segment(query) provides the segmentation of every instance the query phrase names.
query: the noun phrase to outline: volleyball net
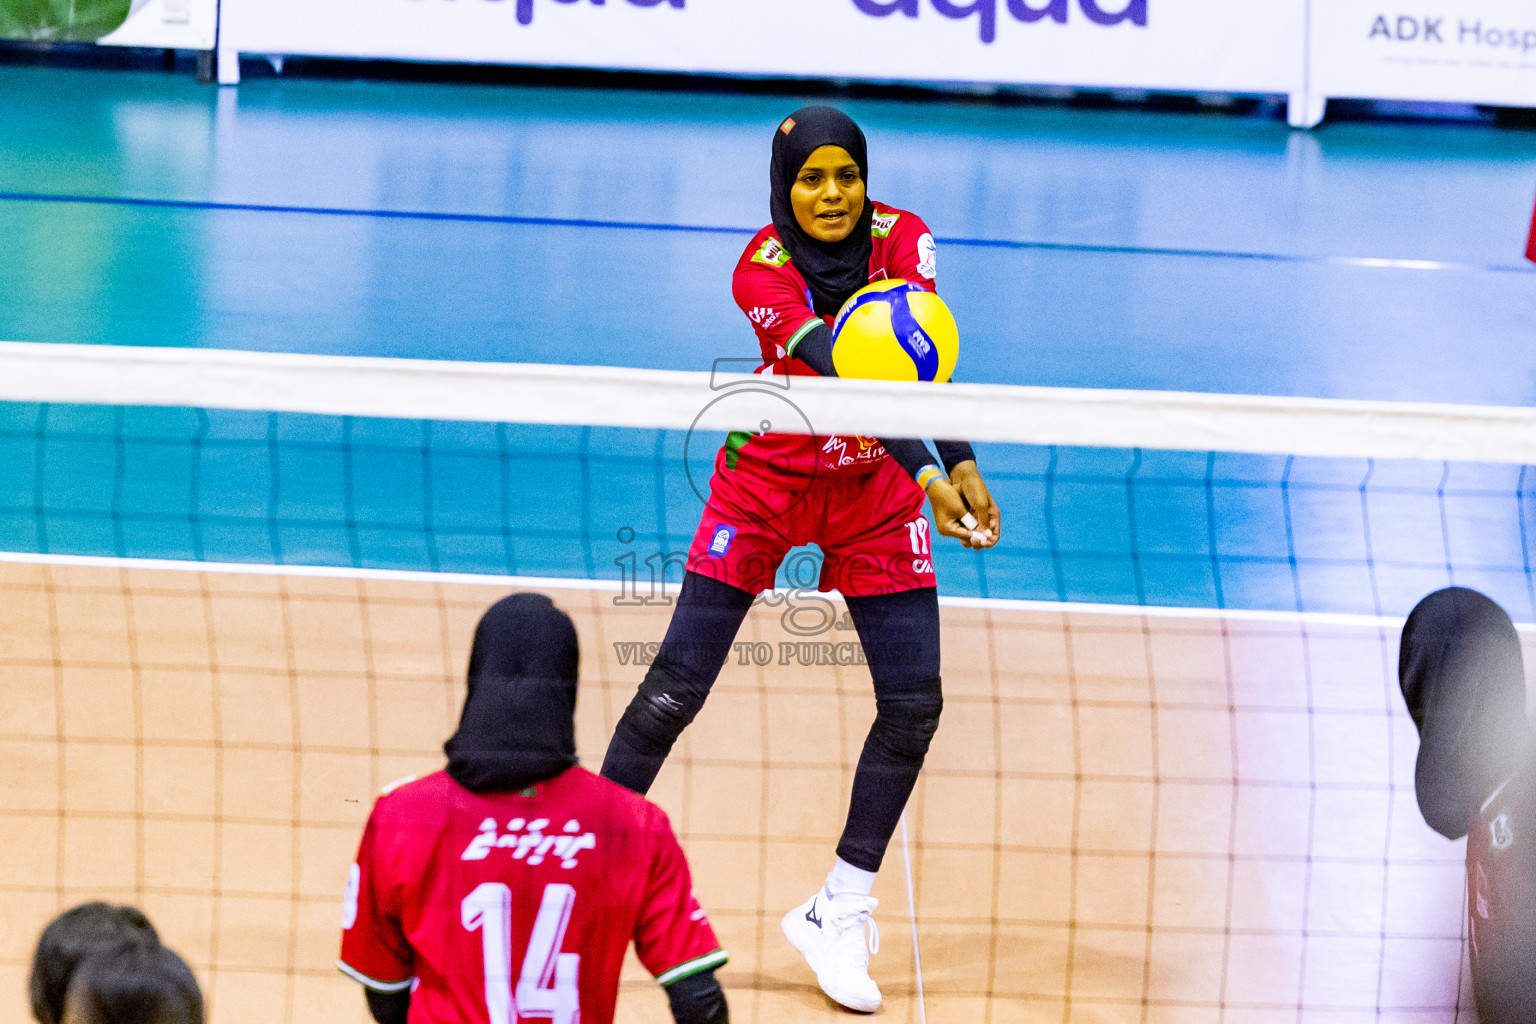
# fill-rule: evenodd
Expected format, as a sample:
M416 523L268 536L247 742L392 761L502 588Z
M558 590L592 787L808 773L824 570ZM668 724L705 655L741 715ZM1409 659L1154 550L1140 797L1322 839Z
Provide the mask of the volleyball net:
M1461 851L1422 824L1411 787L1417 740L1396 688L1399 620L1424 593L1454 583L1490 593L1521 623L1536 619L1531 560L1536 534L1536 418L1528 411L1178 395L754 379L721 366L713 375L9 344L0 348L0 668L8 677L0 740L11 779L0 820L7 856L5 969L19 985L35 932L57 909L93 897L141 903L205 979L214 1020L363 1020L361 996L332 969L345 873L374 793L392 778L437 767L461 701L470 634L480 613L508 589L543 589L575 617L583 646L578 746L592 768L661 637L719 444L743 425L840 436L969 436L1004 518L1000 546L979 554L939 540L933 547L943 600L945 718L878 887L886 944L872 967L894 1020L1451 1021L1468 1018ZM734 959L723 973L737 1019L765 1023L835 1018L777 930L777 918L825 874L874 702L841 604L814 591L819 555L798 549L749 617L715 692L653 791L685 841L701 897ZM620 1019L654 1019L665 1001L631 964Z

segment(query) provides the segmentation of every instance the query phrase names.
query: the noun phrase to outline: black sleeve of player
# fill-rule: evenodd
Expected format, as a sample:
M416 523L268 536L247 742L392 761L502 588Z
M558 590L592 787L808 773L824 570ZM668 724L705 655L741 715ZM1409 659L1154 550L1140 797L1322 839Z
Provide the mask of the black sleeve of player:
M676 1024L729 1024L728 1007L720 984L711 969L679 980L666 988L673 1017Z
M811 367L819 375L825 377L838 377L832 358L832 331L823 323L816 326L797 343L789 355Z
M410 1002L410 990L398 992L385 993L364 989L370 1014L378 1024L406 1024L408 1018Z
M915 481L919 473L925 466L935 465L935 460L927 446L922 440L909 438L879 438L888 453Z
M939 440L935 439L934 444L943 463L946 472L952 472L955 466L966 461L975 461L975 452L968 441Z

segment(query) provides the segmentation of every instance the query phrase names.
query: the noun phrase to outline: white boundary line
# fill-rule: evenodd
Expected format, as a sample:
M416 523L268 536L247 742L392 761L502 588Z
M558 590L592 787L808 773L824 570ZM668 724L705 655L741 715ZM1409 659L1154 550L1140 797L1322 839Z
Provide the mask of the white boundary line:
M913 878L911 855L908 836L907 816L904 809L900 820L902 844L905 866L907 896L908 894L914 956L914 967L919 1016L919 1024L926 1024L926 1014L924 988L919 945L919 935Z
M1346 457L1402 458L1536 464L1536 408L1145 391L955 384L937 387L924 384L806 378L785 378L605 367L311 355L208 349L0 342L0 400L234 409L415 419L720 430L765 423L776 431L958 438L1012 443Z
M621 581L558 577L545 577L303 565L287 565L49 554L0 551L0 563L72 566L159 571L438 583L541 590L558 589L617 593L623 590ZM1368 628L1401 628L1405 618L1344 613L1275 611L1052 601L952 596L939 596L940 606L1031 612L1153 618L1297 623ZM1514 623L1517 630L1536 633L1536 623ZM823 592L828 599L842 600L839 591ZM781 595L792 595L797 591L774 591Z
M459 584L536 589L563 589L618 592L622 586L619 581L556 577L542 577L324 566L129 558L112 556L85 556L15 552L0 552L0 563L35 564L199 573L351 579Z

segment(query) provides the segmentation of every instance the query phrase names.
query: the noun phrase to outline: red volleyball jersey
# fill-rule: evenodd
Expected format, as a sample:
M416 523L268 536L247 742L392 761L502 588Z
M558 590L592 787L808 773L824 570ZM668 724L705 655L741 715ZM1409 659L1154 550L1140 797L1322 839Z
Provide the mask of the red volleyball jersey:
M1531 227L1526 250L1526 257L1532 261L1536 261L1536 209L1533 209L1533 214Z
M836 315L821 316L814 312L806 283L770 224L757 233L743 252L733 275L733 297L754 327L760 345L762 364L756 373L779 375L816 375L810 367L788 355L796 343L818 323L832 324ZM888 456L880 443L872 438L736 432L727 441L727 463L733 467L737 458L753 458L781 473L811 475L829 471L867 473ZM904 279L936 291L935 242L927 226L917 215L874 202L871 229L873 246L869 267L869 280Z
M377 800L364 832L344 903L340 970L378 992L411 990L410 1024L511 1024L546 1019L553 1024L612 1024L621 966L631 938L641 961L664 984L725 963L726 956L691 891L690 871L664 812L647 800L578 766L519 793L477 794L459 786L443 770L388 790Z

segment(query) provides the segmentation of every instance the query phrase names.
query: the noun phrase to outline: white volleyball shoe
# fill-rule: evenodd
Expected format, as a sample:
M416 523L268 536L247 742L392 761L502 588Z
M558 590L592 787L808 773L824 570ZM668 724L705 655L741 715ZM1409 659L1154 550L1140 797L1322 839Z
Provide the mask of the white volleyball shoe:
M879 950L879 933L871 914L879 903L874 897L843 893L832 897L824 887L803 904L788 912L781 920L781 927L787 939L805 958L824 993L841 1006L858 1012L873 1013L882 1003L881 991L868 974L869 956Z

